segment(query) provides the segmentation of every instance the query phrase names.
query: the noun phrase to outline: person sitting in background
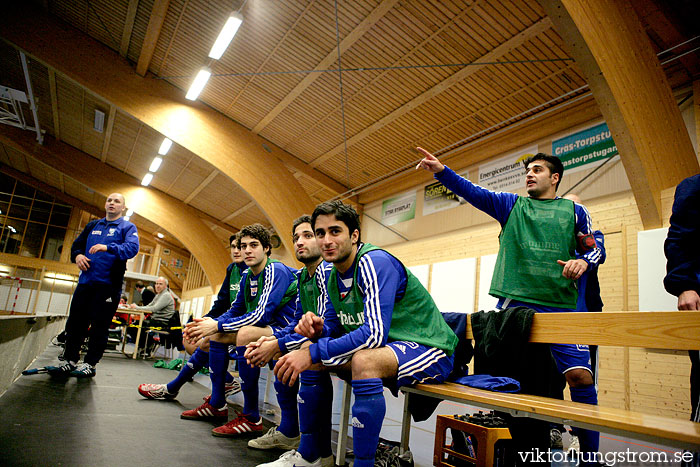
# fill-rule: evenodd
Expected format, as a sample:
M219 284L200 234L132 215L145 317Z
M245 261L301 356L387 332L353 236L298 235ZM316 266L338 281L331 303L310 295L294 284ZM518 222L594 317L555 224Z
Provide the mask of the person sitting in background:
M142 298L142 293L143 293L145 289L145 285L140 280L135 283L134 289L133 302L140 305L143 305Z
M141 297L141 301L143 306L149 305L151 303L155 296L157 292L155 292L153 287L149 285L142 290Z
M193 345L186 341L185 346L188 352L192 355L187 364L183 366L180 372L171 382L164 384L143 383L139 385L138 391L144 398L160 400L170 400L176 398L179 391L186 382L190 381L197 372L209 364L209 338L204 338ZM210 311L204 317L217 318L227 312L238 293L243 273L247 268L238 245L239 234L230 235L229 241L232 263L227 267L226 276L222 284L216 299ZM230 373L226 371L225 392L226 398L241 391L240 383L234 379ZM234 347L232 352L237 352Z
M150 317L144 320L143 327L157 327L167 329L170 320L175 312L175 304L173 296L168 287L168 280L163 277L158 277L155 284L156 294L152 301L147 305L140 306L133 303L129 305L130 308L151 313ZM142 333L142 342L139 342L139 347L145 338Z

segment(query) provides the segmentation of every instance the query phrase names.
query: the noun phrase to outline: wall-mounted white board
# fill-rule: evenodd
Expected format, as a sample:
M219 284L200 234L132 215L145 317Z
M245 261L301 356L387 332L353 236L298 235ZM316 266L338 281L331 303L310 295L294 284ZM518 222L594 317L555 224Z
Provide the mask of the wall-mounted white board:
M638 265L639 311L672 311L677 310L677 298L664 290L663 282L666 272L666 260L663 247L667 234L668 228L662 228L638 232Z
M496 307L498 300L496 297L489 295L489 291L497 256L496 254L481 256L480 261L479 286L478 291L478 310L490 310Z
M476 258L467 258L446 262L434 263L432 269L431 294L436 304L441 312L472 313L474 308L476 281Z

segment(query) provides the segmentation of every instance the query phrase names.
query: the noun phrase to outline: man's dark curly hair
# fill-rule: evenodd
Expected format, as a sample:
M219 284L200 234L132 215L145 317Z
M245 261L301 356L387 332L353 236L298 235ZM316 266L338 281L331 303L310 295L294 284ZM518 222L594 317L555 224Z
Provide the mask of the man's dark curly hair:
M563 164L559 158L555 156L550 155L543 153L538 153L534 155L523 161L523 164L526 170L529 164L535 161L540 160L544 161L546 166L549 168L551 174L559 173L559 179L555 188L555 192L558 188L560 183L563 177L564 168Z
M267 248L267 256L270 256L271 252L271 244L270 233L265 227L258 223L250 225L244 226L238 233L239 236L237 240L239 248L240 248L242 238L247 236L258 240L261 244L264 249Z
M338 220L343 222L348 228L350 236L356 229L358 232L358 244L361 240L360 220L358 213L351 205L343 203L342 201L329 201L317 205L312 215L311 220L312 229L315 231L315 224L319 215L332 215Z
M304 223L308 223L311 224L311 218L312 217L307 214L305 214L294 220L293 223L292 236L294 236L295 231L298 226Z

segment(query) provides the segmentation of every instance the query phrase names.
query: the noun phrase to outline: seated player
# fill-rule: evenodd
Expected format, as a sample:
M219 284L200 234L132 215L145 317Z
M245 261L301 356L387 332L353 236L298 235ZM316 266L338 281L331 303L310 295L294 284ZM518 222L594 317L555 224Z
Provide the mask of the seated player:
M251 365L263 366L283 354L296 349L308 339L294 332L294 328L305 312L311 312L322 318L322 326L314 338L340 335L341 328L334 310L329 302L326 287L327 277L332 265L322 260L319 248L311 226L311 217L306 215L295 220L293 228L293 236L296 258L306 266L299 271L299 285L294 322L280 333L259 340L248 345L245 355ZM331 444L332 427L331 423L333 388L329 372L308 370L301 373L298 397L299 424L301 433L299 449L285 452L277 461L261 466L273 467L298 466L309 465L327 467L334 465ZM250 447L260 448L266 437L271 441L263 446L272 445L277 432L273 427L267 435L249 442ZM322 397L315 397L319 391Z
M203 338L195 346L186 344L188 352L192 354L187 364L183 366L180 372L169 384L152 384L146 383L139 385L138 390L142 396L150 399L167 400L175 399L180 389L186 382L191 381L194 375L209 363L209 338ZM226 274L216 299L209 312L204 317L217 318L227 311L236 297L240 288L240 284L243 273L247 268L238 245L238 234L233 234L229 239L232 263L227 267ZM226 372L225 393L227 397L237 393L241 390L240 385L230 373Z
M244 227L240 232L239 247L249 268L243 274L240 290L230 309L218 318L199 318L187 324L184 334L191 343L210 336L210 354L209 359L212 388L211 399L194 409L183 412L180 418L195 420L212 419L225 421L228 417L224 388L229 359L229 344L236 344L236 354L244 399L243 413L229 422L212 430L214 436L236 437L246 432L262 432L262 423L258 406L258 383L260 368L246 363L244 353L246 344L280 331L292 322L297 291L296 270L269 258L271 247L269 232L259 223ZM278 429L284 438L278 437L281 448L292 449L298 446L299 438L296 402L297 387L289 387L276 381L277 399L282 412L280 425Z
M428 292L404 265L389 253L372 245L362 243L358 214L352 207L339 201L318 204L312 216L312 225L324 259L334 264L328 280L328 295L346 333L337 338L323 337L281 357L275 367L275 374L284 383L293 384L301 373L310 369L332 368L349 371L355 400L352 409L353 441L356 467L373 466L381 428L386 409L383 391L384 381L395 394L399 387L418 383L443 382L452 369L457 338L446 323ZM319 316L306 312L296 331L308 337L314 336L321 323ZM323 389L319 386L313 389L321 398Z

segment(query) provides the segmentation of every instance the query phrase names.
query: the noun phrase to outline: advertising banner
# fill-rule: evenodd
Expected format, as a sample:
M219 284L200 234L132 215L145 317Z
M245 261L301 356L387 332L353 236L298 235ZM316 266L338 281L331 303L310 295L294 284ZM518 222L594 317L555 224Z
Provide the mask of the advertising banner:
M386 225L392 225L409 220L414 219L415 215L416 196L416 192L415 191L385 200L382 204L382 223Z
M559 157L564 165L565 173L580 170L584 168L592 168L586 165L594 163L599 163L617 154L617 148L606 123L602 123L593 127L553 141L552 146L553 155Z
M424 216L438 212L458 206L465 203L463 199L452 192L439 182L434 182L424 187L424 198L422 214ZM463 178L468 178L468 170L460 174Z
M477 184L492 191L513 191L517 189L525 187L525 169L522 163L524 160L537 153L537 147L533 146L520 151L516 152L496 160L485 163L479 166L479 179Z

